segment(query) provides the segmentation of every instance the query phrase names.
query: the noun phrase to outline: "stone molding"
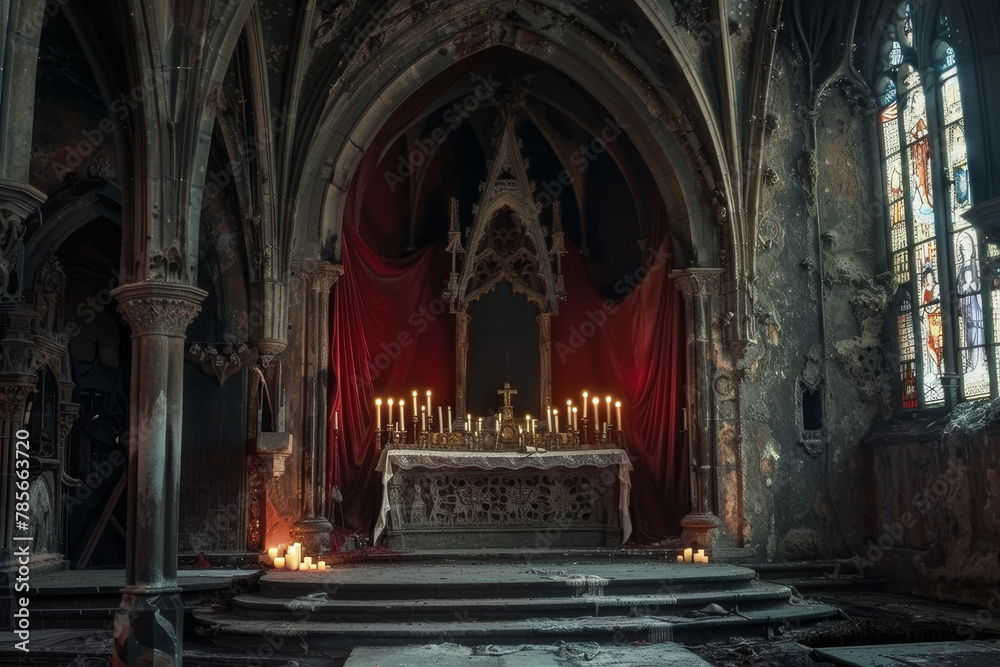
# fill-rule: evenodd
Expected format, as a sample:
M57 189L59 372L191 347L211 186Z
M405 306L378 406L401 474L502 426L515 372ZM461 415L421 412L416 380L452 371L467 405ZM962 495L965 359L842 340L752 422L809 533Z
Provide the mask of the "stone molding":
M126 284L112 290L111 294L119 303L118 310L129 325L132 331L132 338L148 335L158 335L178 337L184 337L187 328L201 309L201 301L209 294L205 291L193 286L155 281L145 281Z

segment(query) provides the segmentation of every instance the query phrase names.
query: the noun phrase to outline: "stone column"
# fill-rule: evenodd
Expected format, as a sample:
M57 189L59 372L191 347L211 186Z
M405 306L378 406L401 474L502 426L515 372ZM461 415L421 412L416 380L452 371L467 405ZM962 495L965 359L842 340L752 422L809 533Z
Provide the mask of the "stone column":
M470 318L466 312L455 312L456 324L456 413L455 418L464 422L467 408L467 374L468 362L467 358L469 347L468 333ZM470 431L471 425L466 423L465 429Z
M294 263L293 272L301 278L306 292L304 302L304 335L303 447L304 459L302 486L302 519L292 527L292 536L303 545L306 553L321 554L330 551L330 534L333 528L326 515L326 477L328 407L327 403L329 362L329 307L330 291L343 271L343 267L322 261Z
M540 404L538 408L538 415L545 416L548 407L552 405L552 395L551 328L551 313L542 313L536 318L539 326L539 388ZM567 419L571 418L568 414Z
M122 601L115 618L113 665L157 664L182 665L183 610L176 578L183 392L183 374L185 331L198 312L207 292L188 285L163 282L140 282L122 285L111 292L119 304L118 309L132 330L132 358L129 426L128 497L126 580Z
M682 520L684 543L703 548L711 547L713 538L710 532L722 525L715 508L714 436L712 414L711 314L713 297L718 297L722 268L691 268L671 272L669 276L684 295L686 310L687 364L686 372L690 474L691 511Z

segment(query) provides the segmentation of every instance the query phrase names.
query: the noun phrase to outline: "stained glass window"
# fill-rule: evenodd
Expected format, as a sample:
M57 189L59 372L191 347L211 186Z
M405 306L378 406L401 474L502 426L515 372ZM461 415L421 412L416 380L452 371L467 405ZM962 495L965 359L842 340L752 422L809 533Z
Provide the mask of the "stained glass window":
M899 354L900 401L905 410L945 404L945 377L958 377L959 399L970 400L991 396L1000 377L992 334L1000 329L1000 281L991 281L988 300L981 283L981 254L1000 256L1000 248L981 244L975 229L963 217L972 206L964 120L956 54L951 45L947 18L943 12L928 17L927 3L903 2L896 8L881 56L883 69L875 86L880 106L879 126L882 148L887 237L893 274L900 295L896 331ZM923 35L930 35L931 44L920 44Z

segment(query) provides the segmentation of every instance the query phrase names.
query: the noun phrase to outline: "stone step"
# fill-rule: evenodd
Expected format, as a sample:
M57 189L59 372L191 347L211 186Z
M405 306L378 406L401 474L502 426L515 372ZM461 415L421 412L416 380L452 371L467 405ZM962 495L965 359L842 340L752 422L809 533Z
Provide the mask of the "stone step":
M727 610L741 612L785 605L791 597L791 590L784 586L758 582L743 588L657 594L584 596L572 597L421 598L418 593L400 599L384 600L333 598L322 592L291 599L269 597L265 595L240 595L233 599L232 612L246 617L294 620L306 617L318 621L348 621L361 618L401 621L445 621L458 619L495 620L543 616L551 618L630 616L666 613L681 615L699 610L714 602Z
M218 644L234 647L249 647L276 644L289 651L335 650L366 642L375 642L383 646L429 641L463 644L489 643L504 644L562 641L585 641L620 645L635 642L656 643L678 641L691 644L724 637L758 635L770 628L825 618L840 613L831 606L802 601L796 604L771 605L764 609L741 611L739 615L695 617L662 613L648 616L627 616L560 618L537 617L502 620L451 619L444 621L393 622L365 620L346 622L307 620L254 619L238 614L202 608L194 612L199 634L208 635Z
M699 565L671 563L565 564L558 566L532 565L520 563L502 565L469 563L451 564L377 564L339 566L324 573L269 570L258 582L262 595L274 598L293 598L319 591L331 598L379 600L476 598L480 599L577 597L582 594L625 595L634 594L674 594L689 591L730 591L748 587L757 575L748 568L718 564Z

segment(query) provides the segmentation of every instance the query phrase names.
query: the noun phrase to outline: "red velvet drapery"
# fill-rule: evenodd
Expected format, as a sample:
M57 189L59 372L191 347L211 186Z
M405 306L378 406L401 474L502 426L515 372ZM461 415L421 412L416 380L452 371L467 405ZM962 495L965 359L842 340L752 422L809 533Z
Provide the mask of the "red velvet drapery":
M604 300L592 286L574 247L563 261L567 296L553 320L553 399L558 406L570 398L578 405L584 389L602 397L609 394L621 399L627 448L634 466L631 505L635 543L651 543L679 532L679 521L689 508L683 435L678 432L684 388L683 335L681 297L666 277L670 267L666 240L658 252L650 253L646 266L616 283L617 301ZM346 526L353 531L371 531L381 497L373 443L375 398L409 398L412 389L432 390L435 404L455 405L455 321L440 297L450 269L450 256L445 252L443 239L400 259L384 259L372 250L349 221L345 221L342 248L344 273L337 283L331 305L330 410L341 412L341 441L330 449L330 482L341 488Z

